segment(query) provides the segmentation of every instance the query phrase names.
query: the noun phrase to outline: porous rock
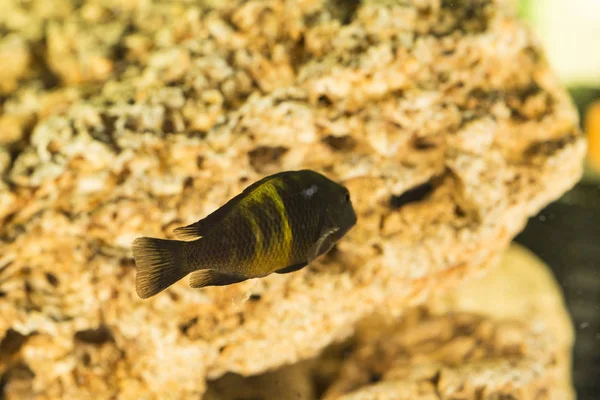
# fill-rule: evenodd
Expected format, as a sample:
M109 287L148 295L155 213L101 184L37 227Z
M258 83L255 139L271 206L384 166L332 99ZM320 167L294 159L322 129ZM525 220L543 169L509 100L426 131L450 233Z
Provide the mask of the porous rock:
M332 0L267 0L184 3L96 0L77 2L36 0L26 3L4 0L0 18L7 33L1 40L19 49L22 60L11 64L10 83L3 87L0 118L11 138L1 141L0 234L0 336L12 351L0 354L0 368L7 398L139 398L139 392L155 398L200 396L206 379L229 373L252 374L314 356L327 345L352 333L357 320L384 306L392 314L424 299L432 290L452 286L473 275L507 244L533 213L571 187L579 179L585 147L573 105L548 66L538 43L513 15L512 0L434 0L341 2ZM173 237L173 228L201 219L252 182L271 172L310 167L344 183L350 190L360 222L332 252L304 270L227 287L191 290L184 281L145 302L135 295L131 242L138 236Z
M383 313L363 320L359 325L355 348L347 359L342 362L339 375L334 381L323 398L351 400L360 399L430 400L445 399L495 399L500 398L564 400L574 399L570 374L574 331L559 287L547 266L522 247L515 245L503 256L500 266L481 279L474 279L460 288L437 294L423 306L408 310L401 319L391 319Z
M306 400L362 399L395 400L483 399L574 399L570 373L574 331L560 288L547 265L521 246L513 244L502 256L499 266L481 278L473 279L456 290L439 291L422 305L404 310L401 317L392 317L383 310L360 321L355 335L348 340L329 346L318 357L247 378L231 373L209 383L204 400L233 400L243 398L257 398L268 400L291 398Z

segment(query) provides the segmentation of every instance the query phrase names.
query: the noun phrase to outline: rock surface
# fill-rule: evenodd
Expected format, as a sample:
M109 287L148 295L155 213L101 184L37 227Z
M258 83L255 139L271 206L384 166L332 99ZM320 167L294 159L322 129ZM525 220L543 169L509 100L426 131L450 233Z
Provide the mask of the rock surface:
M566 400L575 398L570 382L571 354L574 338L574 331L559 287L548 268L528 251L515 244L504 256L499 266L482 279L476 279L456 290L439 294L429 301L426 307L411 309L398 321L391 321L384 316L374 317L361 321L356 348L343 364L340 375L327 392L325 399L476 399L492 399L501 398Z
M512 245L502 257L500 265L482 278L474 279L455 290L441 291L420 306L406 309L400 318L391 318L385 313L369 316L359 322L357 332L350 340L330 346L318 357L251 377L230 374L209 383L204 400L233 400L242 398L315 400L352 399L436 400L443 399L496 399L501 398L570 400L575 398L571 383L571 354L574 338L574 331L560 288L548 267L530 252L519 245Z
M141 398L187 398L203 394L206 380L228 373L253 374L317 355L327 345L351 334L358 320L385 306L392 315L425 298L432 290L452 286L484 269L522 227L528 217L573 185L580 176L585 147L573 106L546 63L538 43L515 17L509 0L434 0L341 2L333 0L202 1L197 4L101 0L79 2L36 0L26 3L4 0L0 17L0 50L19 55L0 74L0 339L0 370L6 398ZM130 245L136 236L172 237L173 229L204 217L252 182L271 172L311 167L345 183L351 191L360 223L330 254L300 272L226 287L192 291L184 281L146 302L136 297Z

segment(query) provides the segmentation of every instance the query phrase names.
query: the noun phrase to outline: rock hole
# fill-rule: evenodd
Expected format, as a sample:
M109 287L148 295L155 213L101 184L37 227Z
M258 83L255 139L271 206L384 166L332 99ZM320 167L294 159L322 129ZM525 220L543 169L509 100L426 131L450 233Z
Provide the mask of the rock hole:
M131 116L127 116L124 124L124 128L129 130L136 131L140 125L140 118L138 117Z
M250 295L249 300L254 301L260 301L262 297L261 294L254 294L254 293Z
M135 267L135 262L133 258L131 258L123 257L125 258L121 258L119 262L120 267L127 268L131 268Z
M198 317L195 317L184 323L180 324L179 328L181 332L183 335L187 335L188 332L190 328L194 326L197 322L198 321Z
M91 362L91 357L89 353L88 352L84 352L81 357L81 361L84 366L89 366Z
M198 155L196 159L196 165L198 169L202 169L205 161L205 157L201 155Z
M334 17L340 21L342 25L347 25L351 23L355 16L358 8L360 6L361 0L334 0L333 3Z
M50 285L54 286L52 287L57 287L59 284L60 283L58 278L52 273L48 272L46 272L45 275L46 279Z
M262 172L267 166L278 163L281 158L288 150L288 148L280 146L273 147L265 146L261 146L249 152L249 160L252 167L258 172Z
M189 176L184 179L183 186L184 189L188 189L193 188L194 182L194 181L193 177Z
M381 374L377 372L373 372L372 374L371 372L369 379L370 383L375 383L381 381L382 376Z
M298 41L291 47L290 52L290 63L294 72L297 74L301 67L306 61L305 50L305 38L303 34Z
M393 194L390 201L390 208L396 210L407 204L420 201L424 199L433 191L434 187L430 181L412 188L397 196Z
M166 133L172 133L177 132L176 126L173 120L172 112L168 111L167 111L163 119L162 127L161 127L163 132Z
M58 87L61 85L61 80L59 76L54 73L48 62L46 46L42 41L38 41L30 46L32 60L32 64L36 66L39 71L39 74L44 87L47 91Z
M332 105L333 104L329 97L326 95L323 94L318 97L317 103L319 106L328 107Z
M202 131L197 129L190 129L185 131L186 136L191 139L192 138L204 139L206 136L206 131Z
M569 134L560 138L546 141L542 141L534 143L528 147L525 151L525 156L532 157L541 154L541 155L550 156L554 154L568 145L572 143L576 140L576 135Z
M442 398L442 396L440 392L439 384L441 376L441 371L438 370L435 374L435 375L430 378L430 382L431 382L434 388L435 394L436 392L437 397Z
M456 205L454 209L454 211L455 215L459 218L463 218L467 215L465 210L461 207L459 206L461 205Z
M121 184L127 180L131 175L131 170L127 167L125 167L118 173L117 178L117 183L120 184Z
M383 254L383 248L378 244L373 244L372 247L375 252L379 255Z
M4 372L6 373L0 375L0 399L5 399L6 394L5 391L6 386L9 380L9 371Z
M457 31L466 34L484 33L488 28L491 16L489 2L485 1L466 1L458 7L456 7L456 0L441 0L440 22L433 28L431 33L437 37L447 36Z
M438 384L440 380L440 371L435 372L437 373L429 380L431 381L433 385L437 387Z
M107 342L114 340L111 330L105 325L101 325L95 329L88 329L79 331L75 333L74 337L76 341L97 345L101 345Z
M484 387L480 387L476 389L474 393L475 395L475 399L477 400L481 400L485 398L484 395ZM537 397L540 398L546 398L544 397ZM438 374L439 376L439 371Z
M4 273L13 263L13 261L9 261L2 266L0 266L0 274ZM5 220L5 224L7 222L6 218Z
M405 160L401 160L400 163L404 168L410 169L414 169L418 166L417 165L416 163Z
M356 145L355 139L350 136L338 136L330 135L321 140L326 144L332 149L338 151L350 151L354 149Z
M35 377L35 373L28 367L28 365L22 362L18 362L7 369L4 374L0 375L0 399L4 399L5 393L5 388L9 381L19 381L23 382L30 381Z
M515 96L522 102L526 101L530 96L532 96L536 95L542 91L542 89L537 82L534 81L530 83L530 84L518 89L514 91L514 96Z
M93 138L113 148L119 149L114 137L116 130L116 124L119 117L105 113L101 113L100 116L102 123L102 128L95 130L91 130L90 133Z
M437 147L437 146L434 142L429 141L425 138L416 138L413 143L415 149L420 151L424 151L432 149Z
M0 343L0 359L10 356L18 352L27 339L27 336L22 334L15 330L9 327L4 337Z

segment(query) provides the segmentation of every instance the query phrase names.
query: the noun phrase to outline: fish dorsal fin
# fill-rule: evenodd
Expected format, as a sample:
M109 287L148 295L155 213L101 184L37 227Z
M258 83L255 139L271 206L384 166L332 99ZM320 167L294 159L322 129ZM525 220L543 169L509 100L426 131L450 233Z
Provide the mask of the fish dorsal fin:
M214 211L204 218L199 220L196 222L186 226L177 228L174 231L176 236L182 239L195 239L206 236L213 227L221 222L224 217L228 214L241 199L240 194L230 200L224 205Z
M206 236L213 227L221 222L224 217L244 198L250 194L255 189L267 182L280 177L280 176L286 172L281 172L263 178L245 188L242 192L231 199L225 204L204 218L187 226L177 228L173 231L178 238L189 240Z
M185 240L189 240L201 238L201 237L205 236L208 229L207 226L208 226L203 219L196 222L187 226L176 228L174 232L177 238Z
M265 183L278 178L285 174L286 174L290 173L285 171L284 172L280 172L269 176L267 176L255 182L244 189L242 193L248 194L258 187Z

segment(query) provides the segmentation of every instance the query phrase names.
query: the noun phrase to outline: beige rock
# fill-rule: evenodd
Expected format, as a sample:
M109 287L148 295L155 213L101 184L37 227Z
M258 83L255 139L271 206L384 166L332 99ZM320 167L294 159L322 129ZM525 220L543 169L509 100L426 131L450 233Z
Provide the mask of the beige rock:
M20 141L23 137L23 125L21 119L15 116L11 115L5 115L0 118L0 145L7 146L13 143ZM2 168L3 171L6 168Z
M4 169L9 195L0 195L10 211L0 211L0 338L12 330L26 337L14 353L15 363L0 360L0 369L9 379L7 398L67 398L139 398L140 389L150 398L187 398L204 392L204 382L230 372L248 375L315 356L327 345L352 333L356 321L384 306L391 315L425 299L431 292L474 276L506 246L530 216L572 186L580 176L585 147L573 105L541 56L542 51L505 1L467 1L451 7L438 0L406 2L368 1L353 11L337 1L226 1L210 11L195 4L89 0L75 11L64 1L33 0L30 14L12 2L5 9L15 13L10 28L42 47L45 68L35 68L22 85L9 94L2 112L23 117L34 124L16 145L17 152ZM314 168L349 186L360 222L332 253L302 271L226 287L192 290L182 281L152 300L143 301L135 295L130 241L139 236L172 237L173 228L203 218L253 181L273 171ZM78 333L101 328L110 332L110 340L88 344L75 340ZM40 351L34 337L44 338L49 357ZM24 385L11 382L16 375L24 377Z
M255 376L244 378L239 375L227 374L216 381L210 384L206 393L202 399L205 400L224 400L244 398L278 399L285 400L309 400L316 399L316 387L313 376L311 372L314 368L314 360L298 363L290 366L284 366L274 371Z
M18 80L26 74L30 61L31 56L26 42L19 35L8 35L0 39L0 59L3 60L0 69L0 94L13 91L18 84Z
M504 256L500 266L481 279L475 279L455 290L436 295L428 302L427 307L409 310L400 321L394 322L385 317L372 317L362 322L354 352L342 365L340 375L328 390L324 399L431 399L450 398L473 399L477 398L492 399L504 397L524 399L575 399L570 377L571 363L570 356L574 338L573 328L564 304L560 289L546 266L522 247L514 244Z

